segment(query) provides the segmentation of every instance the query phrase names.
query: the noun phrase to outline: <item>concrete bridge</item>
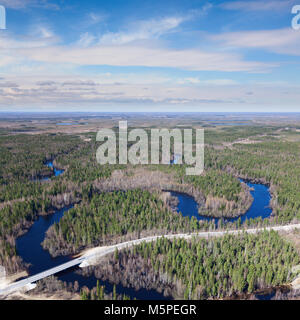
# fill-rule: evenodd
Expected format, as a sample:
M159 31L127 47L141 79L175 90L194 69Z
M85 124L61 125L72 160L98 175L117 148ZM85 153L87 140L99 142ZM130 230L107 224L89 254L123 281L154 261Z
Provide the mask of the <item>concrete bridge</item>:
M295 229L300 229L300 224L291 224L291 225L246 229L223 231L214 231L185 234L172 234L148 237L124 242L110 246L98 247L89 250L83 255L68 262L35 275L8 285L0 290L0 296L6 295L16 291L20 291L22 290L27 291L36 287L35 282L75 266L78 266L82 268L99 263L99 260L106 255L112 253L116 250L120 250L134 246L144 242L151 242L163 237L169 239L174 239L178 238L189 239L196 237L206 238L223 236L227 234L239 234L243 232L254 234L260 232L273 230L276 231L291 231Z

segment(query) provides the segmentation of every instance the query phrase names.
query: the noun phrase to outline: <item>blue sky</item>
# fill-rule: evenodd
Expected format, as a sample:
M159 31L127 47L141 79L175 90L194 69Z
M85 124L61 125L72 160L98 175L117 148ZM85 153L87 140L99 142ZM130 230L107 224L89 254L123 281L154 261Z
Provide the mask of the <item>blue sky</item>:
M293 30L291 26L292 15L291 10L300 0L238 1L170 0L94 1L0 0L0 4L6 8L7 30L0 30L0 111L204 111L247 111L258 112L277 111L281 112L300 111L300 30Z

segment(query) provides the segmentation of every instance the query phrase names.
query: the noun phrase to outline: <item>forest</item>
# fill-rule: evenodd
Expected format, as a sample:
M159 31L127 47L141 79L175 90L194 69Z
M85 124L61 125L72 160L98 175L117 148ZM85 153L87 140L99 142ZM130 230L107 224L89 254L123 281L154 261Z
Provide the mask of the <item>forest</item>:
M163 238L153 242L141 244L135 247L114 254L108 261L90 269L95 275L103 280L107 279L118 281L125 285L139 288L140 279L147 277L141 284L145 287L152 288L169 289L165 293L179 299L218 299L246 293L252 293L260 289L276 286L287 283L293 279L291 268L299 263L299 255L291 244L283 239L275 231L265 232L254 235L245 233L239 236L227 235L221 238L202 239L194 238L190 241L182 239L170 240Z
M125 192L119 191L92 194L88 200L83 202L67 212L58 224L54 224L48 231L43 244L44 248L48 249L53 256L60 254L73 253L77 253L85 247L90 247L114 243L137 238L151 234L158 234L182 231L193 231L199 229L200 225L196 219L191 220L171 211L159 197L157 194L137 189Z
M209 168L213 168L227 172L245 179L249 179L253 181L260 182L270 185L270 189L272 196L271 204L274 214L278 219L278 223L286 223L300 220L300 195L299 191L300 175L300 143L287 141L264 141L260 143L244 145L240 144L236 144L233 149L225 148L224 150L208 149L206 153L206 164Z
M117 292L116 285L113 286L113 289L111 294L107 294L105 286L99 284L98 280L95 288L91 289L91 290L86 287L81 289L80 294L82 300L123 300L125 301L130 300L130 297L125 294L120 294Z
M184 175L185 169L184 165L130 166L101 166L96 163L95 154L98 145L95 140L95 133L91 132L80 135L52 134L38 134L34 135L5 133L0 135L0 265L4 265L9 273L23 270L24 266L15 248L15 239L26 232L39 215L50 214L56 210L65 206L74 205L59 222L49 229L43 245L54 256L78 252L86 248L154 234L185 232L207 230L241 228L240 221L224 224L222 219L217 227L214 222L200 222L194 218L183 217L175 211L170 199L164 197L164 192L173 190L187 193L195 197L201 214L217 217L237 216L245 212L250 205L252 200L248 189L238 178L269 185L272 199L270 204L274 212L269 219L257 219L248 221L242 227L274 225L300 222L300 216L300 143L295 132L285 131L283 136L281 127L235 127L233 128L208 128L206 137L205 160L205 173L201 176L188 177ZM251 291L252 285L247 279L231 282L233 278L240 279L241 275L231 273L221 288L213 288L206 292L199 288L204 280L193 278L189 284L176 264L176 276L189 291L189 298L198 297L222 297L227 294ZM272 270L272 280L259 278L256 273L253 282L253 290L286 281L288 277L282 270L280 278L276 270L281 270L278 263ZM61 176L55 178L53 170L44 164L51 159L56 167L65 170ZM254 139L255 143L244 144L238 142L242 139ZM235 254L242 252L246 247L245 242L236 249ZM285 253L294 251L283 243ZM262 251L268 259L273 256L271 252ZM164 269L158 269L165 273L169 266L165 264ZM162 263L164 254L171 254L168 250L161 254ZM272 236L272 241L277 243L276 236ZM179 243L185 248L189 244Z

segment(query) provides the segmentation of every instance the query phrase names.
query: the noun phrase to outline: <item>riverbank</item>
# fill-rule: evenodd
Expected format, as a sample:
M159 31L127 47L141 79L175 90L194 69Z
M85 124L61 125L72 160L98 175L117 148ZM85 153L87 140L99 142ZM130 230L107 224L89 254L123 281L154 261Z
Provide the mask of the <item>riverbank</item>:
M26 253L29 254L35 253L36 259L32 259L28 254L26 260L32 264L30 273L36 273L35 271L42 268L46 269L50 265L47 265L49 261L56 265L63 261L68 261L69 257L65 257L61 256L53 260L50 256L48 252L42 249L40 245L37 251L33 248L35 243L40 244L43 240L45 233L54 223L58 223L63 216L66 208L61 209L63 210L59 210L52 215L38 218L41 221L36 221L36 227L32 226L33 232L29 231L29 235L30 241L25 244L24 248L31 248L30 252ZM79 281L81 287L82 286L86 285L92 289L97 279L93 276L87 278L77 274L71 271L61 276L60 278L75 283L75 281ZM123 290L130 294L131 297L140 297L144 298L150 293L147 291L152 290L148 285L146 288L139 287L141 288L136 287L135 289L131 288L125 288L120 283L118 289L122 291ZM107 277L106 279L102 278L103 283L105 283L107 287L112 289L112 283L111 285L112 278ZM157 299L163 299L165 295L161 293L152 293L152 297L158 294ZM199 217L198 208L193 214L196 218ZM196 201L190 197L188 199L189 203ZM106 184L106 190L112 185ZM210 221L214 220L212 218L204 217ZM39 229L42 224L44 232ZM38 239L33 233L39 234ZM184 212L186 213L188 210L188 205ZM45 262L40 263L41 258ZM178 199L178 204L180 203L180 199ZM41 256L40 253L43 251L44 252ZM18 246L19 250L22 247ZM142 296L140 290L143 292ZM38 266L38 269L35 267Z

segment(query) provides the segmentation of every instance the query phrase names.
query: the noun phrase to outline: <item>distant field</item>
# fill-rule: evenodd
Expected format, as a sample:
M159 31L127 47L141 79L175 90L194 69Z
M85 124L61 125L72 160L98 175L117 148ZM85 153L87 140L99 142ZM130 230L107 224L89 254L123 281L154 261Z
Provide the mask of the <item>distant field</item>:
M257 218L247 222L244 226L256 226L300 223L300 114L157 114L144 114L2 114L0 122L0 262L10 274L22 271L26 268L16 249L16 240L20 235L25 234L41 215L50 215L60 209L74 207L66 212L63 217L48 229L43 244L44 249L56 256L77 253L86 248L113 243L148 235L216 229L213 217L226 218L239 216L247 211L252 203L248 187L240 182L239 178L268 186L272 197L270 203L272 215L264 220ZM96 160L96 151L99 145L95 138L98 130L105 127L117 130L119 120L128 120L128 128L143 128L149 130L153 128L205 128L205 171L201 176L189 177L185 175L185 165L99 165ZM209 291L205 292L199 286L203 281L194 274L197 285L191 284L177 266L176 261L171 263L185 283L176 284L176 295L189 298L189 290L193 290L193 296L218 297L230 296L234 287L235 293L240 294L262 288L264 283L278 285L288 278L285 269L280 269L280 262L274 265L282 274L272 277L277 271L269 270L267 279L261 280L255 272L256 280L244 278L252 288L243 285L242 272L235 276L240 278L225 283L226 290L209 283ZM179 214L176 210L177 199L165 190L180 192L194 198L199 207L198 213L208 218L202 221ZM169 270L170 264L167 257L170 253L168 248L161 256L164 266L159 268L153 261L146 268L154 268L157 273ZM131 258L136 258L146 269L144 258L154 254L134 253ZM233 223L221 224L220 229L241 228L239 220ZM299 247L299 234L284 237ZM55 176L52 167L45 165L50 161L60 174ZM297 261L298 255L293 250L293 259Z

